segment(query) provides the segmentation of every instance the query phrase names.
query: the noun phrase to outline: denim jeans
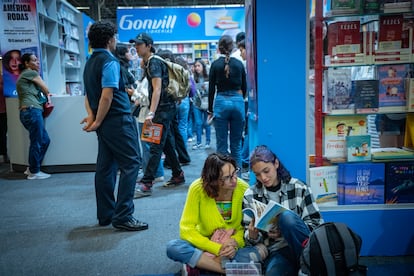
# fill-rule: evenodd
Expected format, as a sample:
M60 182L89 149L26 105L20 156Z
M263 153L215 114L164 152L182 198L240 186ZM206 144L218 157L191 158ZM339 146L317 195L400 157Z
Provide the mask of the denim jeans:
M182 100L180 104L177 105L177 112L178 128L180 133L182 137L186 144L188 137L188 122L190 107L190 102L189 97L187 97Z
M203 252L203 251L195 247L187 241L180 239L176 239L168 242L166 251L169 258L175 261L180 262L184 264L188 264L189 266L194 268L197 264ZM252 260L252 255L254 255L253 261L260 260L260 255L256 248L250 246L248 247L240 248L237 252L233 260L240 262L247 263Z
M97 204L97 215L99 222L111 219L113 223L123 223L132 218L134 211L134 206L133 199L136 181L140 165L139 156L138 134L136 120L128 113L123 115L107 115L101 125L96 131L98 139L98 152L95 177L95 189ZM118 171L120 172L118 184L118 192L114 192L116 185Z
M23 125L29 132L30 143L29 152L29 168L31 173L38 173L46 152L50 143L50 139L44 125L44 119L42 114L42 110L30 107L20 111L20 120Z
M150 152L150 143L149 143L145 141L141 141L142 149L142 168L144 172L146 168L148 163ZM164 176L164 172L163 161L164 160L160 159L160 162L154 176L154 178L158 178L159 177ZM144 123L139 123L140 134L142 132L143 124Z
M187 133L187 139L189 138L193 138L194 120L194 113L193 115L194 106L191 100L189 102L189 114L188 118Z
M174 145L174 139L172 135L171 126L172 121L176 115L176 107L172 104L173 105L163 107L159 106L152 121L155 123L162 124L163 128L160 144L150 143L150 149L148 163L145 169L143 179L142 177L141 182L147 185L151 186L153 181L155 177L155 173L160 163L162 153L164 150L165 156L165 162L171 166L173 176L179 176L182 172L181 168Z
M285 211L279 215L279 229L282 235L288 244L289 246L270 253L265 262L265 267L266 275L297 275L299 270L299 259L303 249L302 243L309 237L310 231L308 227L298 215L291 211Z
M202 143L202 139L203 129L205 129L206 139L206 144L210 144L211 136L211 126L207 124L207 119L208 115L206 111L198 109L199 108L194 107L193 113L196 127L197 143L197 144L201 144Z
M242 95L236 91L228 91L224 92L218 92L215 99L214 106L214 114L215 116L214 125L216 132L217 153L228 154L228 139L230 142L230 154L236 161L238 166L242 167L241 160L242 137L245 121L245 103Z

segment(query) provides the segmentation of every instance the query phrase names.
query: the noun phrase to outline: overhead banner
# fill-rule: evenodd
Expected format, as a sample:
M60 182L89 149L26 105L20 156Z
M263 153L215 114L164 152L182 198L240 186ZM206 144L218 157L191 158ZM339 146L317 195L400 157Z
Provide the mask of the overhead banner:
M127 42L132 38L136 37L139 33L145 32L151 35L155 43L194 42L200 41L205 42L217 42L221 36L226 34L232 36L234 40L237 33L245 31L245 14L244 7L176 7L172 8L117 8L117 20L119 40L122 42Z
M4 90L3 92L6 97L17 97L16 86L16 81L20 74L18 66L21 62L21 57L24 53L31 52L35 53L40 58L38 31L38 24L36 6L36 0L2 0L2 15L0 21L0 32L1 40L0 49L3 61L3 72Z

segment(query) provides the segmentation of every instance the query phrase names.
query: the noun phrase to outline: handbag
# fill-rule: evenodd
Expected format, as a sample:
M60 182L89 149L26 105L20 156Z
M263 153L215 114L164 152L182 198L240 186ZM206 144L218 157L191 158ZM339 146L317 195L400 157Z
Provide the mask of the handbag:
M52 112L54 108L54 104L53 104L50 99L49 101L45 102L43 105L43 113L42 113L44 118L48 117Z

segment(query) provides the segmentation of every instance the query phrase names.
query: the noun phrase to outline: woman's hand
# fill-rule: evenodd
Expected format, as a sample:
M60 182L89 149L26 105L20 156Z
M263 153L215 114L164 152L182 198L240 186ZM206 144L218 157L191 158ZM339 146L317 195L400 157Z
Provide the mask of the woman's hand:
M238 248L237 246L234 246L234 244L223 244L223 245L220 250L219 255L219 256L224 257L226 257L232 259L234 258L237 252Z
M256 220L252 219L248 227L249 235L249 239L253 240L257 240L259 235L259 230L254 226L255 222L255 221Z

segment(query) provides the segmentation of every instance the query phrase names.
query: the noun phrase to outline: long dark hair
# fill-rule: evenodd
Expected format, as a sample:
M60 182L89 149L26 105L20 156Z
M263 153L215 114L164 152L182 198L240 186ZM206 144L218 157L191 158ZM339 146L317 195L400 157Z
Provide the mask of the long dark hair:
M236 161L228 155L224 155L217 153L212 153L206 159L203 167L201 176L202 182L203 187L209 197L214 198L218 197L219 187L219 179L221 175L221 170L224 165L228 163L232 164L236 169L237 167Z
M196 59L194 63L194 66L196 63L200 63L201 64L203 69L201 74L200 74L196 71L194 71L194 79L196 83L198 83L201 76L204 80L208 80L208 74L207 67L205 63L202 59Z
M230 74L230 65L229 67L230 56L234 48L233 41L232 37L228 35L223 35L220 39L218 45L219 43L219 49L220 53L225 55L225 65L224 69L226 76L226 78L229 78Z
M275 160L279 160L279 165L277 171L278 178L283 182L288 183L291 179L291 175L289 171L288 171L280 160L273 151L272 151L265 145L261 145L255 147L250 156L250 167L259 162L269 163L273 163L274 165ZM257 185L259 186L263 185L259 182L257 182Z

